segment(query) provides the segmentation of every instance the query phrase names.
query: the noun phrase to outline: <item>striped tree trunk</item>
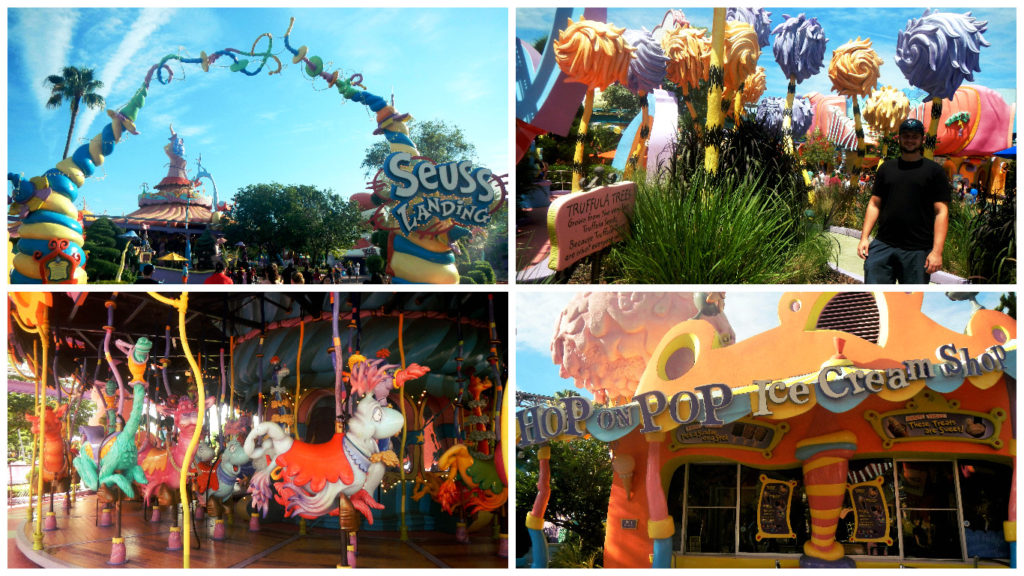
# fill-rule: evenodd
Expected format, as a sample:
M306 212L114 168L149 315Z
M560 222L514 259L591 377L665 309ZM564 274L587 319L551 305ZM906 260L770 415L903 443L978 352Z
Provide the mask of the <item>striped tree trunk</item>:
M787 91L786 105L783 114L783 124L782 124L784 143L786 150L789 154L794 154L794 149L792 123L792 112L796 89L796 80L795 76L790 76Z
M576 193L582 190L581 184L583 173L584 140L586 136L589 122L592 112L595 89L591 88L587 90L584 106L584 111L578 128L576 145L573 164L573 172L571 192Z
M857 95L852 95L852 106L855 124L855 132L857 139L857 152L854 163L852 173L852 178L854 185L859 180L866 153L866 144L859 105Z
M723 63L724 59L724 33L726 13L726 8L715 8L714 13L709 77L710 81L710 88L708 94L708 106L706 124L706 136L709 140L705 148L705 170L713 174L718 172L719 156L719 150L718 133L723 124L722 111L724 79Z
M924 158L933 159L935 149L937 142L936 138L939 121L942 111L943 104L941 98L936 97L932 99L931 115L931 119L926 137L924 143Z
M742 102L745 83L741 83L738 90L734 96L733 105L734 122L737 127L740 123L743 106Z

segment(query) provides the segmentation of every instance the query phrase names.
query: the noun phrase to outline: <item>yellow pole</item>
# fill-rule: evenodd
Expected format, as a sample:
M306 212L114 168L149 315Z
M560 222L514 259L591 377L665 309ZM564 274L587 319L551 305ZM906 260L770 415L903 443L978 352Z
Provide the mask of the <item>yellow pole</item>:
M199 367L191 351L186 335L186 315L188 304L188 292L183 292L178 300L167 298L158 293L150 292L150 296L161 302L177 309L179 324L179 334L182 346L197 385L197 406L205 406L206 400L205 385L203 381ZM197 414L197 420L196 427L191 438L183 462L187 464L182 466L179 486L181 502L188 502L187 481L188 464L193 460L204 424L205 416L205 409L198 409ZM183 523L185 527L183 531L183 568L187 570L190 566L190 548L191 532L188 528L191 522L191 512L186 505L183 509Z
M304 334L304 321L300 321L300 338L297 351L296 366L296 386L293 400L292 415L292 420L293 436L298 440L298 414L301 374L301 357Z
M40 397L39 386L40 378L39 371L34 368L34 386L35 396L34 413L39 419L40 411ZM33 451L32 462L36 464L37 460L41 460L41 433L33 438ZM35 492L35 484L29 482L29 520L31 521L33 514L32 499ZM38 367L38 342L33 341L33 348L32 363ZM42 519L40 516L39 522L41 526ZM17 314L11 316L17 318Z
M717 140L719 136L719 131L723 124L723 116L721 103L724 84L724 34L726 14L726 8L714 8L712 39L712 49L710 59L710 87L707 98L708 106L706 124L706 131L709 141L705 149L705 170L712 174L717 173L719 161L719 149Z
M44 498L43 483L44 470L43 463L45 456L45 445L46 423L45 413L46 403L46 376L48 363L49 333L48 308L43 308L41 314L38 330L42 352L41 357L41 363L37 363L37 368L36 372L39 385L41 401L39 405L38 415L39 419L39 451L37 461L37 473L38 479L36 525L33 540L33 550L43 550L43 539L42 528L44 520L42 508Z
M235 347L234 336L231 336L229 340L230 358L230 376L231 394L229 404L229 416L234 418L234 407L235 385L235 372L234 365Z
M408 540L408 531L406 521L406 482L404 462L407 433L405 386L403 381L400 387L400 407L403 418L403 424L401 440L399 464L400 468L401 496L400 515L401 519L400 526L400 538L403 542ZM400 358L401 370L405 370L406 366L403 338L404 312L399 314L398 339Z
M588 125L591 117L595 93L595 89L589 88L586 94L584 105L584 111L581 118L577 134L577 141L574 156L572 185L571 192L576 193L582 190L581 184L583 168L584 140L588 130Z

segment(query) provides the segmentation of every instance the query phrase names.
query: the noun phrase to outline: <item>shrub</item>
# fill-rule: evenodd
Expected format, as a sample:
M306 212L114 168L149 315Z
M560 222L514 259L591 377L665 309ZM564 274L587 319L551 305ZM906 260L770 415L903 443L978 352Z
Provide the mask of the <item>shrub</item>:
M697 169L686 181L666 179L654 183L640 182L628 239L612 247L609 270L620 272L622 276L614 280L629 283L698 283L721 284L750 283L780 283L818 272L806 270L807 262L791 263L806 235L799 221L804 208L790 204L774 187L766 186L761 178L745 174L741 180L730 172L718 177L712 177ZM821 253L821 244L810 244L817 252Z

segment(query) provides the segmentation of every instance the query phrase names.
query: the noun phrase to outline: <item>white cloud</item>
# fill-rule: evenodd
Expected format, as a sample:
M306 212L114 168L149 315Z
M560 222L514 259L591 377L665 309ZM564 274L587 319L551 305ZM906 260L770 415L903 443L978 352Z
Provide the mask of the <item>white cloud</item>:
M146 9L141 11L139 17L125 33L122 41L111 56L99 76L103 79L108 90L106 94L115 94L118 88L117 84L123 72L132 62L133 57L140 51L158 29L169 21L174 13L174 9ZM100 110L85 109L81 114L80 121L76 128L76 137L83 138L91 134L90 125Z
M529 349L544 354L548 354L558 318L562 311L575 294L570 292L534 292L522 290L516 294L516 345L519 350Z
M47 75L58 74L68 64L72 41L72 37L78 18L77 13L67 10L50 10L26 9L17 11L17 24L10 30L9 49L20 56L25 73L24 80L42 111L50 95L50 89L44 85L43 80Z

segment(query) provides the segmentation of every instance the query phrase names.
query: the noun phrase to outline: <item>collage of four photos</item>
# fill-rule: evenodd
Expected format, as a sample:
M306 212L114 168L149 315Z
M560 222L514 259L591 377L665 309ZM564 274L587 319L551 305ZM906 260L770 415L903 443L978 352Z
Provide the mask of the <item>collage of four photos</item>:
M473 569L505 574L520 569L1016 568L1017 8L1001 1L990 7L595 7L517 6L219 8L7 7L7 568L162 569L288 568Z

